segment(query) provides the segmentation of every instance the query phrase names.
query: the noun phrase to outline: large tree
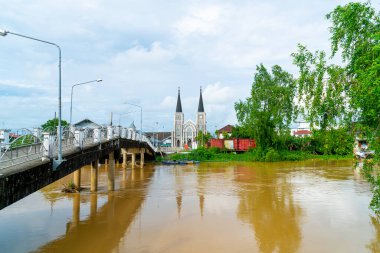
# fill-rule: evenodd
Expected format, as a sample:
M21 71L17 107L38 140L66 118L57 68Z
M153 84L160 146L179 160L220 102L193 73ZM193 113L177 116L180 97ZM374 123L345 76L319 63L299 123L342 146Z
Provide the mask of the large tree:
M340 52L343 60L346 64L346 68L347 74L351 80L350 93L351 91L351 104L358 112L358 120L370 127L377 129L380 123L380 27L380 15L371 7L370 3L350 3L344 6L337 6L331 13L327 14L327 19L331 20L332 24L330 28L331 35L332 57Z
M293 101L295 90L295 81L290 73L285 71L278 65L273 66L271 73L261 64L257 67L250 95L246 100L235 103L235 108L241 131L247 135L255 139L258 146L265 149L269 147L276 147L280 136L289 133L289 128L293 115L295 107Z
M297 98L300 110L308 122L314 127L323 130L328 130L334 127L341 126L350 121L352 113L350 102L349 82L344 68L336 65L327 63L326 54L324 51L318 51L311 53L306 46L298 45L298 51L292 54L293 62L299 69L299 77L297 80Z
M59 121L58 118L54 118L49 120L48 121L41 125L41 128L44 130L42 131L52 132L56 132L57 130L58 125ZM64 120L61 120L61 126L64 127L68 126L68 122Z

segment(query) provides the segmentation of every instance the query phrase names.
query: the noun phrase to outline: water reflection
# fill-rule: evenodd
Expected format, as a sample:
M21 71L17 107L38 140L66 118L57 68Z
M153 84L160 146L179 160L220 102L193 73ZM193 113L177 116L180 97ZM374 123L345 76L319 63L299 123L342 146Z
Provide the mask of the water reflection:
M110 252L115 248L138 213L146 196L146 189L145 184L148 184L153 174L153 169L146 169L144 170L136 169L133 171L125 174L121 182L121 189L117 191L107 193L107 202L97 210L97 194L89 194L90 208L90 214L86 219L80 220L81 198L81 194L71 194L73 207L72 219L66 223L66 234L40 247L36 252ZM136 177L140 179L135 180Z
M302 210L300 206L294 202L293 197L292 185L287 181L287 175L280 174L266 164L257 168L242 166L237 166L235 171L236 175L235 179L241 185L242 189L239 194L240 201L237 213L239 218L245 222L252 225L255 235L256 240L259 246L260 252L296 252L300 245L301 239L301 231L299 223L302 216Z
M143 169L126 170L116 167L117 172L114 192L107 192L107 172L104 166L100 167L99 180L99 190L96 194L89 191L90 183L90 169L84 168L82 172L82 185L86 189L79 194L66 194L59 191L63 185L72 180L70 176L5 209L0 212L0 239L1 251L8 252L28 252L34 249L38 252L178 252L265 252L380 252L380 221L376 218L369 216L368 204L370 199L368 184L353 171L351 162L308 161L303 163L275 163L271 164L255 163L204 163L197 166L148 166Z

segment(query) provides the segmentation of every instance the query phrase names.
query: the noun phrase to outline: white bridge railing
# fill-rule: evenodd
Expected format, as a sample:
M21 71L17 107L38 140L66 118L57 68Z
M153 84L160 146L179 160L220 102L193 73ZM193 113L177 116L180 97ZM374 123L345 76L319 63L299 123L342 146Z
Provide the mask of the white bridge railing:
M0 140L3 140L0 144L0 170L17 165L21 165L28 162L48 160L58 156L58 141L56 133L43 132L37 128L33 130L23 129L19 131L15 131L11 133L0 130ZM84 129L63 129L62 136L62 153L68 153L84 149L90 146L96 145L112 139L122 138L140 141L140 134L136 130L118 126L109 126L105 127L92 129L88 128ZM156 152L159 150L154 146L147 137L143 135L141 141L146 143Z

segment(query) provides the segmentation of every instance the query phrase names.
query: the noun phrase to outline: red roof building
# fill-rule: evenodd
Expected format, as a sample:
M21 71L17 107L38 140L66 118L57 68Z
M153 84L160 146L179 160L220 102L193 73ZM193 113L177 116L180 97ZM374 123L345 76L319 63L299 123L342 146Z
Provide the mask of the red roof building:
M224 139L223 133L225 133L229 136L231 136L234 126L231 125L227 125L222 128L218 130L217 131L217 138L220 139Z

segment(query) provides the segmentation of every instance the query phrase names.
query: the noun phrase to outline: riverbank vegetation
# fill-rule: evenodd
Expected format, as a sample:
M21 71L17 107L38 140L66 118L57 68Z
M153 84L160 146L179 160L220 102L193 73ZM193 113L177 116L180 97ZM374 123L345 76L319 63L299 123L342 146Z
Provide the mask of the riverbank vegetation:
M298 70L297 79L276 65L269 72L263 64L258 65L254 77L250 96L244 101L240 101L235 104L238 122L238 136L254 138L258 146L256 154L265 149L265 160L287 159L286 155L281 154L290 150L310 154L322 154L347 155L352 152L354 139L357 135L367 140L371 149L375 150L375 157L370 161L364 161L364 174L371 186L374 195L370 206L375 213L380 214L380 176L375 171L374 166L379 164L380 144L380 15L369 3L352 2L342 6L338 6L325 16L330 23L330 32L331 52L319 50L310 51L306 45L298 44L298 50L291 55L294 64ZM302 117L311 124L313 135L308 139L288 139L290 121L298 118ZM262 159L264 155L256 155ZM335 64L341 60L342 64Z
M171 160L193 160L205 162L230 162L234 161L265 162L292 161L301 161L311 159L323 159L327 160L336 159L352 159L352 155L338 155L334 154L324 155L319 155L304 151L296 151L278 150L280 151L274 149L264 150L260 148L251 149L247 152L238 153L229 151L224 149L214 148L206 148L202 147L197 149L196 149L189 152L173 154L165 158Z

